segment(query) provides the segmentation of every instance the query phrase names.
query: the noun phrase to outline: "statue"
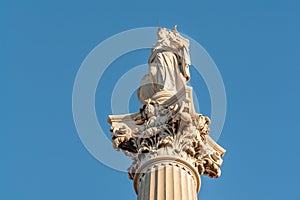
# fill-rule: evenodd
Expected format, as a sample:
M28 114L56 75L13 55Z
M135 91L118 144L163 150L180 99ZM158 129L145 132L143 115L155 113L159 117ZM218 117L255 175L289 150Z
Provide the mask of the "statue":
M149 69L149 73L144 76L141 83L138 93L139 100L143 103L157 93L164 93L168 98L177 93L181 89L185 86L190 79L189 67L191 63L188 49L189 47L189 41L178 33L175 26L172 31L165 28L159 28L157 33L158 39L156 44L152 48L152 52L150 56L148 61Z

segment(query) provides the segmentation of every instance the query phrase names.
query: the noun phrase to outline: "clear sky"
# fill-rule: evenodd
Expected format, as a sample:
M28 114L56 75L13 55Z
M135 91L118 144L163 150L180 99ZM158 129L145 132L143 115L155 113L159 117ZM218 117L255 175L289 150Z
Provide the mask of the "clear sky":
M299 184L299 151L300 75L300 2L296 0L208 1L156 1L95 1L32 1L1 0L0 5L0 53L1 113L0 140L0 200L64 200L135 199L132 183L127 177L126 173L114 170L99 162L86 150L79 137L73 121L72 108L72 96L73 86L77 71L85 58L98 44L114 34L134 28L160 26L170 28L177 23L178 30L193 38L203 46L216 63L224 81L227 97L227 112L225 124L222 134L218 141L227 151L222 168L222 176L218 179L202 178L202 186L199 199L218 200L216 199L236 200L269 199L275 200L290 199L300 199ZM98 121L109 137L109 126L106 122L107 115L112 113L110 107L112 90L117 81L123 74L134 66L146 63L149 54L149 50L140 50L124 55L115 61L105 72L99 83L95 99ZM202 113L210 117L210 98L204 82L200 75L191 66L192 76L191 85L197 93ZM140 106L133 95L130 101L129 110L134 113Z

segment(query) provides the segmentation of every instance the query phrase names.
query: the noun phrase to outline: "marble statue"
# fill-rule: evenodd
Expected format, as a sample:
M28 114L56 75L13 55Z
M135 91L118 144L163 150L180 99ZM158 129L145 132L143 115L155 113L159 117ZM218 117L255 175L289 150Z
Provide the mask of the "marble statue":
M139 99L143 104L146 99L151 97L155 94L159 92L169 93L169 97L175 94L181 89L185 86L190 79L189 67L191 63L188 47L189 49L189 41L178 33L175 26L172 30L168 30L165 28L159 28L157 34L158 39L156 44L152 48L151 54L148 61L149 73L144 76L142 80L140 88L138 94Z

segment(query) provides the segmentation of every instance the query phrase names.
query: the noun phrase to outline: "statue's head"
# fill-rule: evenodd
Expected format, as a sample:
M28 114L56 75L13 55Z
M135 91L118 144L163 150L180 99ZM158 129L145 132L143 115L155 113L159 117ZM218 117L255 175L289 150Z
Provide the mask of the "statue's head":
M167 37L169 33L169 31L165 28L159 28L157 32L158 40L160 40L166 38L167 38Z
M177 26L175 25L172 30L169 30L165 28L158 28L157 34L158 38L158 40L162 40L172 42L171 47L175 47L175 49L180 47L185 46L187 49L189 46L189 40L181 35L177 30Z

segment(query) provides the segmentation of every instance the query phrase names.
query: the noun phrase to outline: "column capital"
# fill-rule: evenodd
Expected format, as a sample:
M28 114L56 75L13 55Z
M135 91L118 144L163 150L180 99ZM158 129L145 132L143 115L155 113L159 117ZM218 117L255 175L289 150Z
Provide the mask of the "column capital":
M153 98L148 100L138 113L123 115L112 115L108 117L108 122L112 125L111 130L112 134L111 138L114 148L123 152L134 161L128 170L129 178L134 179L135 175L141 168L146 163L163 158L178 159L197 169L199 175L206 175L210 177L217 178L221 175L220 167L222 163L222 157L226 151L209 136L209 129L210 119L206 116L196 113L194 110L191 87L185 86L176 94L166 100L162 95L157 95Z

